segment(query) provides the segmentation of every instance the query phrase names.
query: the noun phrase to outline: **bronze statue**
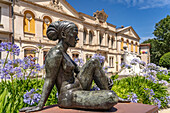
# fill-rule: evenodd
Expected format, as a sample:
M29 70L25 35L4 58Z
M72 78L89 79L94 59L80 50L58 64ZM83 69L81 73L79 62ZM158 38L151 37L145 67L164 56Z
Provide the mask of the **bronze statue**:
M104 110L108 110L112 108L118 101L118 97L115 92L111 91L110 90L113 84L112 80L106 76L98 59L92 59L87 62L80 70L76 64L70 57L66 52L67 52L68 47L75 47L78 40L79 40L77 36L78 32L78 28L77 27L74 23L66 21L58 21L51 24L50 24L47 30L47 37L51 40L59 40L58 44L54 47L50 49L50 50L46 56L45 62L45 66L46 74L45 81L42 92L42 96L38 105L38 106L22 108L20 111L27 111L25 112L37 111L42 110L51 91L54 85L57 87L59 96L58 99L58 103L59 107L66 108L72 108L89 109ZM93 79L97 85L101 90L99 91L90 91L91 86Z

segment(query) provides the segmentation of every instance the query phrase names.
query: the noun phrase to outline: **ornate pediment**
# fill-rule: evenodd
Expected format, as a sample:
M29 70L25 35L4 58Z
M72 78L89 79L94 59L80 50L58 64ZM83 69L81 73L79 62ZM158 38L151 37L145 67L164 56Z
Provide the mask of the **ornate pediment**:
M53 8L59 11L62 11L63 13L63 9L61 5L59 4L60 0L51 0L49 4L47 6L51 8Z
M104 9L101 10L103 11L98 11L98 10L94 13L93 14L94 17L98 20L100 20L98 21L102 23L106 22L106 21L108 17L108 16L104 11Z

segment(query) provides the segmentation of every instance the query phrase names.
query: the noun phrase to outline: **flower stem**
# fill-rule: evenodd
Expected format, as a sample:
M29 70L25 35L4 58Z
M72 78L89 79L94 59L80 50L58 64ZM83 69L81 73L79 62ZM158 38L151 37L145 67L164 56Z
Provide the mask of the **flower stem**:
M7 61L9 54L8 52L3 66L3 68L4 68L7 62ZM6 74L5 76L5 85L6 83Z
M15 99L14 89L13 76L11 75L12 87L12 93L13 97L12 95L13 99L13 104L14 104L14 100L15 102L14 97ZM14 109L14 105L13 105L13 109Z

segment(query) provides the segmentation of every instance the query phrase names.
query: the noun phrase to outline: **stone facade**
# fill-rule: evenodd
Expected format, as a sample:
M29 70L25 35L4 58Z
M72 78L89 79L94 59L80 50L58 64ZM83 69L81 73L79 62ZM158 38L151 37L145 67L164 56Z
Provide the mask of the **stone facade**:
M150 63L150 50L151 46L148 42L148 44L140 44L140 52L141 60L146 62L147 64Z
M7 42L11 41L12 27L11 11L11 2L8 0L0 0L0 42ZM0 52L0 59L1 59L6 57L6 52Z
M28 55L39 57L39 62L42 66L44 57L50 48L56 45L56 42L48 40L45 33L48 26L51 22L57 21L61 21L65 20L74 22L78 27L79 31L78 36L80 40L76 47L68 49L68 53L73 59L77 57L82 58L85 62L89 58L96 53L100 53L106 57L105 66L110 66L109 72L115 72L120 69L121 57L123 53L123 46L127 45L130 51L135 53L139 56L139 42L140 38L131 26L118 28L114 25L110 23L106 22L108 16L103 10L94 12L93 16L88 15L81 12L78 12L65 0L16 0L14 8L14 16L15 14L14 27L15 31L14 36L15 40L15 44L19 45L21 50L20 56L17 58L22 58ZM35 50L39 52L35 54L30 51Z

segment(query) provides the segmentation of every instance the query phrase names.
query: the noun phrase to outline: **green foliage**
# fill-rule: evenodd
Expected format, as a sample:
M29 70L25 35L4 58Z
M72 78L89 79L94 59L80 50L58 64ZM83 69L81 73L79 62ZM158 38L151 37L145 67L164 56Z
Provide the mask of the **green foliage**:
M157 76L158 79L161 80L166 80L169 84L170 82L170 73L166 75L161 73L158 73Z
M167 68L167 69L170 68L170 52L169 52L167 53L166 53L161 57L159 61L159 65Z
M150 43L151 45L151 62L156 64L159 65L159 61L160 59L165 53L170 52L170 45L169 47L170 43L170 17L168 14L167 17L161 20L157 23L156 23L154 32L152 33L157 37L153 39L149 39L143 42L144 43Z
M137 95L139 100L138 99L138 103L142 103L147 104L154 105L153 100L152 102L149 98L149 92L144 89L146 88L153 89L153 90L155 94L152 98L159 98L157 99L161 100L161 104L163 108L167 107L167 103L163 101L165 100L161 99L164 98L168 95L167 88L168 87L166 87L161 84L157 83L153 83L153 82L148 80L144 77L140 76L136 76L132 77L122 78L123 79L119 80L114 81L114 86L113 84L112 90L116 92L118 96L122 98L126 99L128 98L127 94L128 95L132 92L136 94Z
M112 74L111 79L114 80L118 79L119 75L117 74L113 75Z
M26 92L31 90L32 88L37 89L39 89L38 92L40 94L42 93L42 89L44 82L44 80L42 79L35 79L19 80L15 79L14 82L14 87L12 87L12 83L9 81L7 81L6 86L4 82L5 81L0 82L0 113L18 113L20 108L31 106L23 102L24 97L23 96ZM57 99L56 95L57 91L57 89L58 88L54 87L45 105L52 105L57 104L58 99ZM12 88L14 88L14 97L12 94ZM33 106L37 105L38 104L34 104Z
M161 50L165 52L163 53L166 53L170 51L170 45L169 47L170 43L170 15L167 15L167 17L161 20L157 23L156 23L154 32L153 33L157 38L157 40L161 41L159 42L162 47L160 47L164 50Z

